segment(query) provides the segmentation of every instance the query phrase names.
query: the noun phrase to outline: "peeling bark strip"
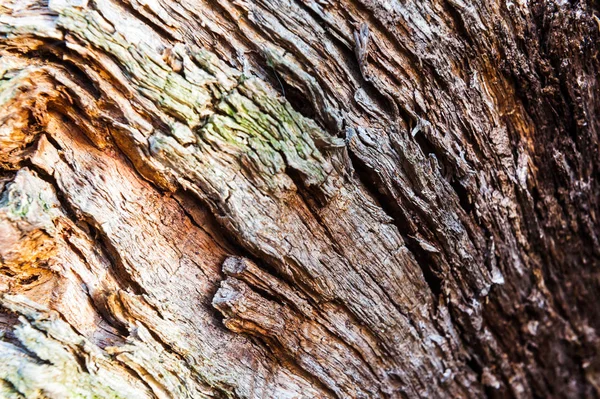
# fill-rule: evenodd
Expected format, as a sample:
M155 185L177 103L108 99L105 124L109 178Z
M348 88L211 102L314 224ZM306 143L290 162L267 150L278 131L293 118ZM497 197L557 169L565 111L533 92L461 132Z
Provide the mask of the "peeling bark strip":
M433 0L413 1L212 0L0 0L0 398L304 398L537 397L592 398L600 396L600 278L600 163L599 13L598 2Z

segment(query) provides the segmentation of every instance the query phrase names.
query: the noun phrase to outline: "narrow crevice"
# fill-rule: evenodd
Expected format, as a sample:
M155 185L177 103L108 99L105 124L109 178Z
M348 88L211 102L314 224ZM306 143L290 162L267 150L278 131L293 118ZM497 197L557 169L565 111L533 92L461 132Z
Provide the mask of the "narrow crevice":
M28 56L38 59L44 62L46 65L51 64L62 70L66 71L70 79L78 86L84 89L97 100L101 98L101 92L89 78L74 62L63 55L71 53L64 42L48 41L45 45L28 52Z
M249 283L241 279L246 284L254 291L265 299L273 302L285 308L292 308L295 307L284 298L286 297L281 297L273 293L267 291L267 290L255 285Z
M314 304L310 304L310 300L306 298L302 292L298 292L293 286L289 286L301 297L307 301L317 316L315 317L305 315L303 311L293 302L287 300L285 296L281 296L277 293L272 294L261 288L249 282L243 277L236 277L244 282L255 291L260 294L265 298L270 300L284 307L288 307L300 318L319 325L329 334L339 340L358 358L368 367L373 376L378 377L379 374L374 365L367 361L359 349L353 345L345 341L345 337L333 329L330 328L328 319L322 315L320 309ZM345 304L336 302L336 304L341 308L348 317L354 319L354 315L347 309L345 308ZM368 337L372 339L371 332ZM355 321L354 322L357 326L359 323Z
M134 295L146 295L148 294L142 286L136 281L133 278L129 273L117 249L115 248L110 240L102 230L89 223L86 223L89 227L91 235L95 242L99 243L102 251L113 266L112 268L118 281L123 282L126 287L131 290ZM95 222L92 218L91 223Z
M33 274L27 277L19 278L19 282L21 286L22 285L26 286L31 284L39 280L40 276L41 275Z
M36 325L34 316L22 314L9 309L0 304L0 322L9 319L11 324L9 327L5 322L0 330L1 333L6 333L0 337L0 343L5 342L14 345L34 362L39 365L52 366L50 361L45 359L28 347L28 343L15 335L15 329L18 328L29 325L47 339L54 340L54 338L48 336L47 331L39 329ZM26 318L26 322L22 320Z
M469 349L468 354L462 358L464 366L471 370L477 377L477 381L483 386L486 386L482 383L484 374L483 364L488 365L490 363L485 361L485 350L481 346L481 340L476 333L466 332L465 330L459 314L457 318L454 314L454 309L450 305L450 313L458 332L459 339L464 347ZM479 357L481 353L484 357ZM489 398L491 396L485 396Z
M401 304L394 300L388 291L380 283L377 277L371 273L369 268L362 268L358 267L349 259L345 255L338 242L335 238L327 225L315 209L317 203L305 192L307 188L300 177L298 173L287 167L286 172L294 182L299 189L298 194L302 199L306 207L311 213L316 221L322 228L322 230L328 238L334 252L341 258L346 260L355 272L363 278L368 277L372 282L383 294L387 300L394 308L412 327L418 334L419 330L414 323L412 317L401 308ZM393 348L383 345L388 351L393 352ZM379 337L377 333L369 328L370 332ZM350 309L352 315L357 316Z
M207 234L221 250L229 255L239 256L238 249L227 237L227 232L220 223L219 224L214 214L207 208L193 198L193 194L188 192L186 189L180 189L173 197L181 210L192 225ZM201 209L202 215L208 219L206 224L201 224L187 207L185 201L194 202L194 205Z
M318 105L316 101L307 101L307 98L311 98L308 87L310 83L303 81L305 90L296 88L287 82L290 78L286 79L288 73L278 66L276 74L280 72L280 81L284 89L284 97L295 111L307 118L314 120L319 123L324 130L336 130L330 121L324 119L331 111L324 109L317 109ZM354 73L354 78L362 83L355 89L362 89L365 93L378 109L386 110L389 115L393 115L395 110L399 108L394 98L388 93L381 90L374 82L364 79L361 74L355 57L351 50L346 50L353 56L346 59L355 61L349 64ZM310 74L320 81L316 83L323 91L324 96L323 101L327 101L327 96L325 93L328 89L327 85L322 84L318 75L313 72ZM345 108L342 104L341 109L336 109L336 111L341 111ZM405 114L401 116L407 121Z
M7 170L2 168L2 165L0 165L0 200L4 193L6 186L12 182L16 176L16 172L13 170Z
M458 180L456 176L453 176L450 180L450 185L453 189L459 200L459 203L461 207L467 214L471 214L474 208L474 205L470 199L469 193L462 183Z
M430 133L427 131L418 130L411 134L413 139L420 149L426 160L434 156L440 169L441 176L449 183L456 178L455 169L442 149L437 146L427 137ZM417 122L417 127L413 129L429 129L432 127L420 127L420 122Z
M27 167L36 172L38 176L52 187L55 192L62 209L70 220L83 231L89 234L91 240L96 243L101 251L111 263L116 277L128 288L137 295L146 294L143 289L129 274L118 252L109 239L102 230L94 226L95 222L93 218L85 216L74 207L60 188L59 184L55 178L44 170L36 165L29 159L22 163ZM47 136L49 141L52 143L52 138Z
M283 96L288 102L296 112L309 119L314 119L318 116L318 112L311 101L306 101L306 99L310 97L299 89L289 84L285 79L281 79L280 82L283 87ZM324 124L328 121L320 120L320 124Z
M306 280L311 280L309 276L305 274L299 275L300 269L296 267L292 267L292 275L288 276L280 272L277 265L281 265L285 261L263 252L260 248L251 243L246 243L239 237L227 229L224 225L225 221L219 221L219 217L215 216L216 208L195 193L192 194L194 198L210 210L210 214L214 217L220 227L226 242L230 244L234 252L229 254L233 256L238 256L246 258L252 261L264 271L289 285L298 287L307 295L307 299L314 303L313 298L318 298L320 295L304 282ZM226 219L228 215L222 215L221 218Z
M105 293L98 295L94 295L89 291L89 287L85 283L79 274L75 272L75 273L86 293L90 297L90 302L96 313L102 317L105 322L116 330L120 335L124 343L124 337L129 337L129 332L126 325L112 315L107 306ZM86 256L81 251L70 239L67 235L64 240L72 251L79 257L84 264L88 263ZM101 347L100 342L94 342ZM102 298L104 300L98 300L98 298Z
M12 344L16 346L20 346L21 344L17 337L16 337L14 333L14 329L20 324L19 315L16 313L6 308L5 309L1 303L0 306L0 342L6 342Z
M277 265L281 263L281 260L272 257L263 253L257 248L253 248L244 243L241 239L224 227L222 222L219 222L214 213L214 208L203 199L191 191L190 195L202 206L210 210L209 214L211 218L214 218L214 224L211 224L211 229L218 228L218 234L222 236L227 248L222 247L227 255L232 256L239 256L250 260L268 274L292 287L298 287L307 294L307 300L320 296L303 281L310 278L304 275L301 276L295 275L288 277L279 271ZM214 236L205 229L196 221L191 213L187 210L183 204L179 203L180 207L193 224L204 231L212 237ZM223 281L227 276L221 271L221 277ZM248 284L253 289L258 288L254 285ZM218 319L222 319L221 314L215 310L219 316ZM217 286L213 295L218 291L219 287ZM294 306L286 301L285 305ZM223 215L224 218L228 216ZM217 242L219 241L213 238Z
M163 27L159 25L146 16L141 12L134 7L128 2L118 2L114 4L120 6L125 14L129 14L139 21L143 23L148 27L153 30L163 39L168 42L178 42L177 38L173 34ZM94 0L89 0L88 7L96 11L101 14L100 9L96 5Z
M23 392L8 378L0 378L0 386L2 389L3 393L7 394L11 394L11 396L7 396L12 398L13 397L17 399L26 399L27 392ZM5 390L6 388L8 391L7 393ZM4 386L1 385L3 384Z
M478 47L474 45L473 39L470 34L467 28L465 21L461 12L458 8L454 1L446 0L442 2L442 6L451 18L455 28L456 32L458 38L465 39L469 46L465 55L465 57L469 56L470 49Z
M311 382L315 388L329 395L330 397L342 399L336 393L317 377L312 374L299 364L295 355L288 350L275 339L254 334L246 333L251 339L262 347L268 349L269 355L274 355L273 359L282 367L289 368L296 372L300 376Z
M470 198L469 192L460 180L456 172L456 168L452 165L446 155L430 141L427 136L428 132L424 132L418 131L413 137L414 141L418 144L424 156L427 158L434 156L440 168L440 174L452 189L456 195L459 204L467 215L471 214L474 208L474 204Z
M16 277L17 275L17 273L9 268L5 266L0 266L0 274L10 277Z
M409 230L406 226L410 225L407 218L389 193L382 193L380 188L386 186L380 178L373 170L352 151L349 151L350 159L354 168L355 174L362 185L385 213L392 219L398 231L404 240L408 249L415 257L416 263L421 269L425 280L434 298L438 298L442 293L443 280L439 273L434 270L430 265L434 265L433 255L422 249L417 240L412 237L416 232Z

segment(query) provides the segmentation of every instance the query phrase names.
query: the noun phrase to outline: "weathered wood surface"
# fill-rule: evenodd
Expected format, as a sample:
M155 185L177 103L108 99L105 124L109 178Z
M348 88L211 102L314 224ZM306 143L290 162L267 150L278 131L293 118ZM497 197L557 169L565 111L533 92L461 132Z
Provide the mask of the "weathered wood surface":
M600 287L599 73L600 11L596 1L354 0L0 0L0 305L0 392L2 397L239 398L597 397L600 393Z

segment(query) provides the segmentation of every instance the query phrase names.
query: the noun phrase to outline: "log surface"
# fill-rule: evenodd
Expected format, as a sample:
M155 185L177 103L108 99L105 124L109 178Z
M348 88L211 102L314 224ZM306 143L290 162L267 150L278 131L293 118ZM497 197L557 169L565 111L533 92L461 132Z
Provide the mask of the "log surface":
M349 0L0 0L0 396L10 398L430 398L533 397L594 398L600 396L600 277L600 155L600 9L597 1Z

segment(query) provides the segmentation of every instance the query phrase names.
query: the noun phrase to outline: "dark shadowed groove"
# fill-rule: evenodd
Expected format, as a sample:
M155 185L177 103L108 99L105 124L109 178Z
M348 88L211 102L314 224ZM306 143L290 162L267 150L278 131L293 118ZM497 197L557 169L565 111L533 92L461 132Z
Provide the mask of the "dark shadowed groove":
M473 39L470 34L465 20L457 6L453 2L457 0L444 0L442 3L443 8L447 11L451 18L458 36L466 40L469 46L469 50L474 47Z
M153 30L160 36L168 41L177 42L177 38L170 32L166 29L152 21L152 20L136 9L127 1L118 1L114 3L118 5L125 11L129 13L137 19L142 22ZM94 0L89 0L88 7L97 11L100 12L94 3Z
M202 204L193 198L193 194L186 192L185 189L177 192L172 196L180 209L192 225L212 238L212 239L223 251L229 255L238 255L238 249L227 237L227 231L218 222L212 212ZM194 202L209 219L208 226L202 225L187 208L182 197L187 196L189 200ZM232 250L237 252L231 252Z
M23 165L36 172L38 176L52 187L62 208L69 219L84 232L88 233L92 242L98 243L98 248L112 264L112 269L115 273L115 276L121 281L137 295L141 295L147 293L139 284L133 280L127 271L119 253L114 247L106 234L99 228L95 227L95 221L91 216L85 215L78 210L75 204L70 203L67 195L60 189L60 185L55 177L36 165L29 159L23 161ZM60 155L60 146L52 139L50 135L46 135L49 141L57 150Z
M130 335L126 325L121 322L118 318L114 317L106 305L107 305L107 301L97 301L97 297L89 292L89 288L78 273L74 272L83 287L85 287L85 294L91 299L90 301L91 305L98 315L102 316L104 320L120 334L121 344L125 343L125 338ZM83 263L87 263L88 261L84 254L81 251L70 239L70 237L65 237L64 241L75 254L80 258ZM89 338L91 340L102 349L105 349L101 342L97 342ZM110 259L105 259L109 262L110 262ZM111 347L115 344L111 343ZM87 238L92 241L90 237ZM118 277L116 278L120 281Z
M410 231L404 226L408 226L408 222L406 218L399 209L395 200L387 191L384 184L377 173L370 169L352 150L348 151L356 176L362 185L372 198L379 206L393 221L396 227L404 240L409 251L415 256L416 262L422 271L425 280L430 289L434 299L433 303L435 304L437 299L442 292L441 288L443 280L429 265L434 263L427 260L432 256L421 248L417 241L410 236L415 233Z
M293 370L316 386L319 390L324 392L333 398L342 399L346 399L337 395L317 377L302 367L293 355L286 350L283 346L278 343L276 339L256 334L242 333L248 337L260 348L264 348L267 352L266 356L275 360L280 367L288 367Z
M378 289L384 294L386 299L414 330L417 335L421 338L420 330L411 316L411 314L401 309L400 304L392 298L391 294L377 281L378 279L371 273L369 268L362 269L354 265L344 254L339 245L338 240L335 239L326 223L322 219L318 212L314 208L318 206L318 199L312 198L310 194L298 173L288 168L286 172L294 182L295 185L299 188L298 193L307 208L314 217L316 222L322 227L323 231L328 238L332 248L335 253L349 264L355 272L363 278L367 276ZM369 330L370 333L377 336L377 332ZM353 316L357 317L352 310L348 309ZM386 342L381 346L387 349Z

